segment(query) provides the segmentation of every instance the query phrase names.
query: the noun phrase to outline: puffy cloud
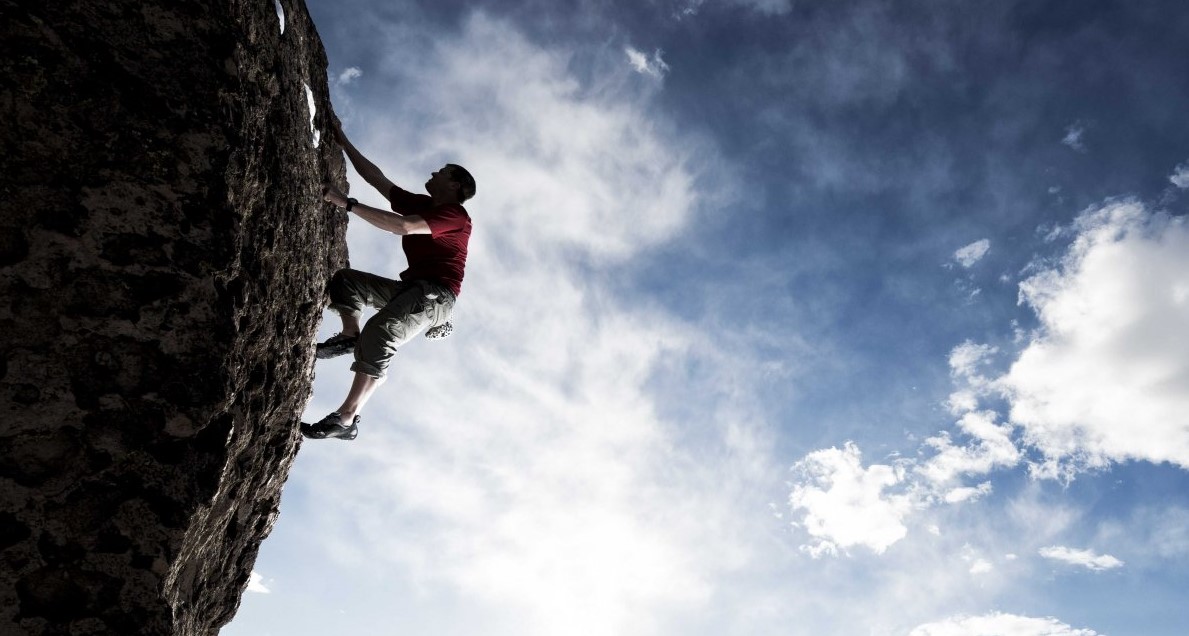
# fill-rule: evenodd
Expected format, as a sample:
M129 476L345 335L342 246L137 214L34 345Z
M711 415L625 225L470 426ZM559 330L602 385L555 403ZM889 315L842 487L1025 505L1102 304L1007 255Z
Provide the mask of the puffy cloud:
M990 243L989 239L981 239L965 246L955 251L953 257L963 268L969 268L983 258L990 249Z
M655 51L651 57L644 53L632 47L629 46L624 49L632 68L639 73L651 76L660 79L669 69L668 64L662 59L660 50Z
M864 546L880 554L907 534L907 530L902 521L914 506L909 495L885 493L888 489L902 482L905 477L904 467L894 465L873 465L867 468L862 467L860 450L849 441L842 449L830 448L810 453L792 468L798 479L788 499L794 511L804 511L801 524L817 542L805 548L811 555L837 554L838 550L856 546Z
M952 376L960 388L946 402L954 414L960 416L955 425L963 443L955 443L950 432L943 431L923 441L923 459L901 459L889 465L861 466L861 452L851 441L841 449L833 448L812 452L792 467L795 478L789 501L795 518L794 525L805 529L814 541L802 548L814 556L837 555L840 548L862 545L880 554L907 534L906 520L910 515L935 505L968 503L993 492L989 481L967 486L963 480L1017 465L1022 457L1012 437L1014 428L1009 424L998 424L996 412L978 409L980 398L994 389L994 382L981 372L998 349L966 341L953 349L949 358Z
M1174 184L1177 187L1183 189L1189 188L1189 162L1188 162L1177 165L1174 172L1169 178L1170 182Z
M1088 568L1088 569L1098 571L1121 567L1125 564L1120 560L1110 555L1099 555L1088 549L1075 549L1063 546L1050 546L1041 548L1038 552L1042 557Z
M1079 469L1102 467L1112 461L1141 460L1173 463L1189 469L1189 338L1185 338L1185 325L1189 324L1189 231L1183 219L1151 214L1135 201L1120 201L1084 213L1075 223L1076 238L1059 266L1039 272L1020 284L1021 301L1034 308L1042 325L998 384L1010 401L1010 420L1023 428L1025 441L1042 452L1045 459L1036 472L1046 476L1068 475Z
M909 636L1097 636L1099 632L1089 629L1074 628L1054 618L1036 618L997 612L979 616L955 616L941 621L918 626L910 632Z
M268 594L272 592L263 582L263 576L254 570L251 571L248 585L246 589L247 592Z
M857 446L813 452L798 464L807 480L794 486L794 512L804 512L806 529L819 541L816 551L829 554L833 545L866 545L880 552L904 535L904 518L914 510L937 504L966 502L991 492L989 482L972 487L963 480L1016 466L1022 461L1021 445L1040 451L1041 460L1031 467L1037 477L1071 477L1079 470L1104 467L1115 461L1142 460L1189 466L1189 338L1183 336L1189 320L1189 228L1183 219L1150 213L1135 201L1117 201L1082 214L1075 223L1073 243L1058 265L1038 272L1020 284L1020 299L1034 310L1041 322L1005 375L995 378L983 372L997 349L967 341L952 349L949 362L957 388L946 401L964 443L956 443L948 430L926 439L922 450L934 451L925 459L900 461L894 466L860 466ZM877 510L872 526L843 530L839 523L853 515L857 502L867 502ZM983 397L1003 397L1008 401L1009 421L1000 424L997 411L979 408ZM889 495L884 489L897 486L899 494Z

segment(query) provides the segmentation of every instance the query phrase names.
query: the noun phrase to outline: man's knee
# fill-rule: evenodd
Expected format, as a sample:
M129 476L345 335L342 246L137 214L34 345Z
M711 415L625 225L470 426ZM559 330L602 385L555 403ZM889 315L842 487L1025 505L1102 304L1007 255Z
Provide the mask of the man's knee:
M328 286L328 291L334 292L333 291L341 289L345 287L349 278L354 271L348 268L344 268L335 272L330 279Z
M362 310L364 300L353 280L358 273L356 270L344 268L337 271L333 274L327 287L327 291L330 301L330 308L340 314L359 314Z

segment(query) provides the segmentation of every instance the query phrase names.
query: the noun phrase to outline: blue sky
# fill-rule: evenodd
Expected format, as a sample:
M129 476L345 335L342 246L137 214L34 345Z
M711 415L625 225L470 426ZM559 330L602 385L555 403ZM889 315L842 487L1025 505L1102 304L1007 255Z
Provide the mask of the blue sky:
M763 0L624 2L345 2L309 3L329 55L334 105L350 138L395 181L413 189L446 160L466 165L478 179L471 255L451 339L410 343L368 409L357 441L305 443L287 483L277 527L260 552L254 583L226 634L570 634L1183 635L1189 559L1189 229L1184 219L1189 198L1189 14L1178 2L823 2ZM405 266L397 242L353 218L348 234L353 267L395 276ZM349 379L346 361L319 362L309 418L337 407ZM352 195L374 205L383 199L352 174Z

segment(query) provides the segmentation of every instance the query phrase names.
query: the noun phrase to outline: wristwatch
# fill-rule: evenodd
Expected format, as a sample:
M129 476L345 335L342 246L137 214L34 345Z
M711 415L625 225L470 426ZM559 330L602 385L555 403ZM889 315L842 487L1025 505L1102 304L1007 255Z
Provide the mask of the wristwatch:
M350 212L354 206L358 204L358 201L354 198L347 198L344 210Z

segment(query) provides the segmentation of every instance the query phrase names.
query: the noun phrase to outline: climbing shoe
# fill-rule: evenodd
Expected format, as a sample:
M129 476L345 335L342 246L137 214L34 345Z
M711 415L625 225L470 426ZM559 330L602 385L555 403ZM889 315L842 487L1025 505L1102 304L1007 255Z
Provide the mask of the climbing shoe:
M448 321L440 325L430 328L425 332L424 336L429 339L434 340L443 339L451 335L453 331L453 327L452 322Z
M300 428L301 434L305 437L313 439L321 439L332 438L346 440L354 440L358 434L358 425L361 419L359 415L354 416L352 423L348 426L343 424L339 413L332 412L320 421L313 424L301 423Z
M352 335L347 335L340 333L329 338L324 342L318 344L316 348L316 358L321 359L329 359L353 352L357 341L359 337Z

